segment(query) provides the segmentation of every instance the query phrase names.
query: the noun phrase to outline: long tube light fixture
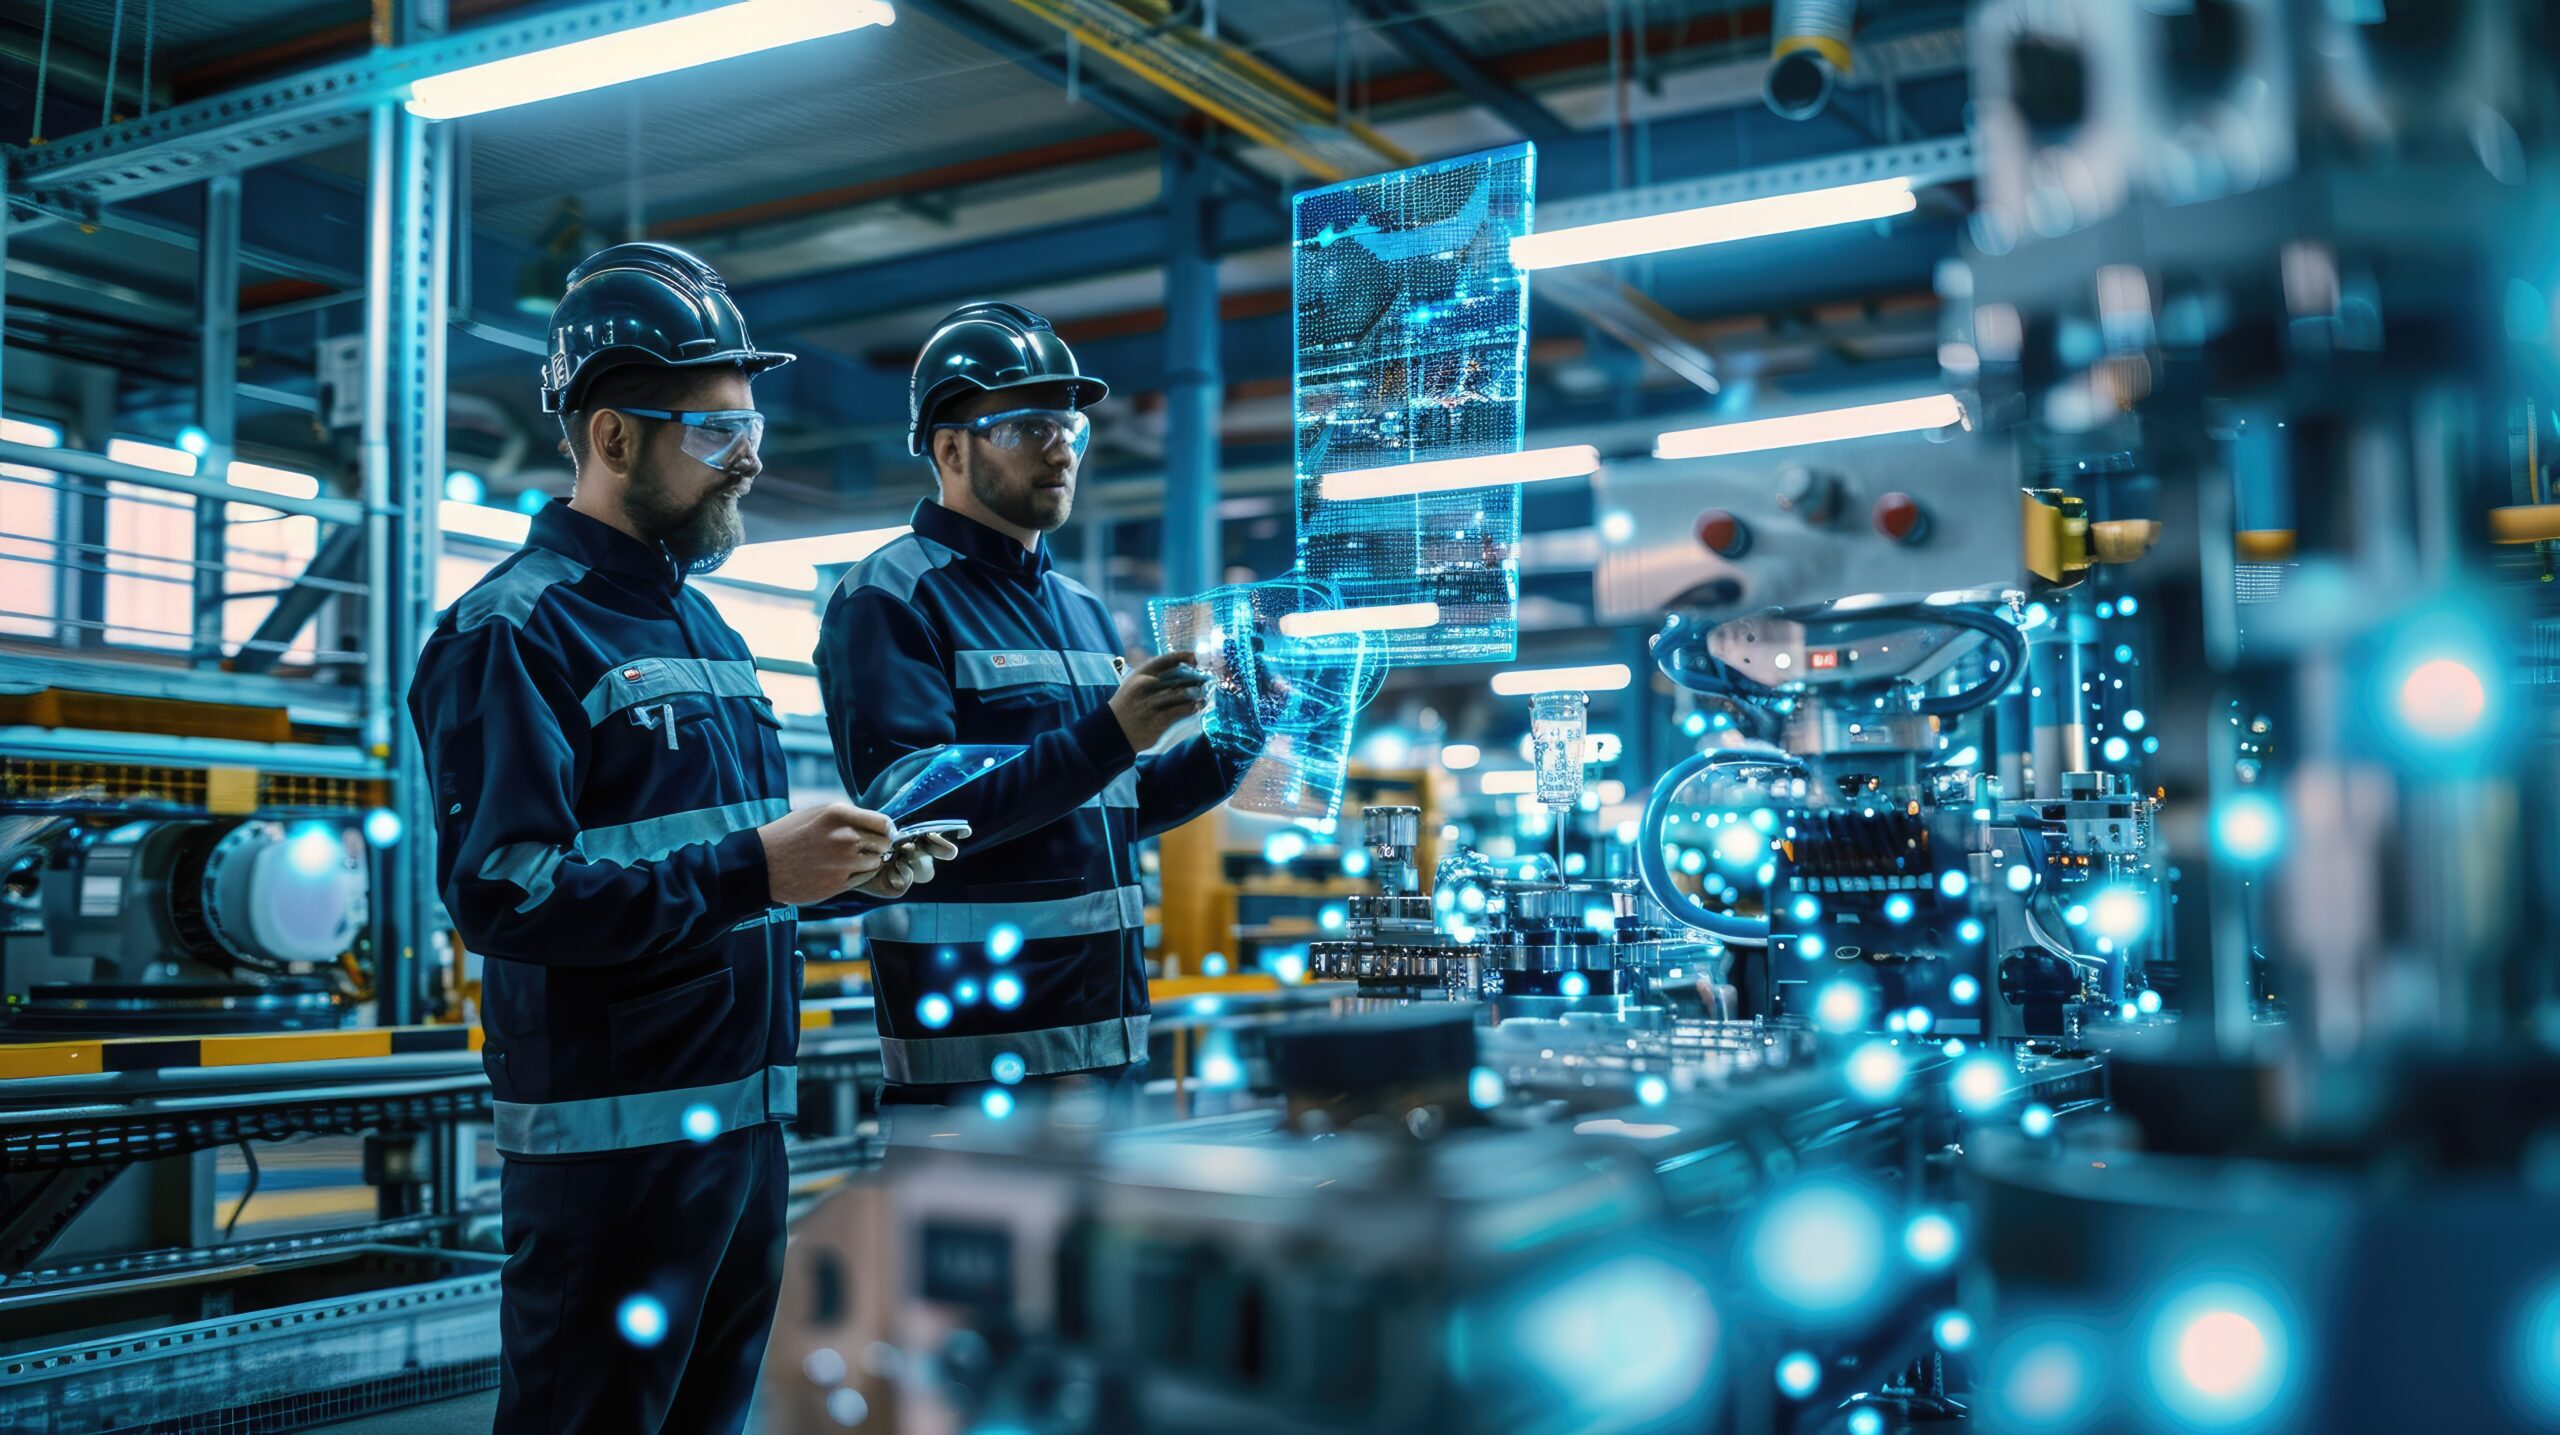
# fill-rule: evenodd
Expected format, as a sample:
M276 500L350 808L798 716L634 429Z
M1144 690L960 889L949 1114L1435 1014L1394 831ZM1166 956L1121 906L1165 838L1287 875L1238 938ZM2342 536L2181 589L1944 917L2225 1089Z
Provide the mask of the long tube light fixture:
M561 97L867 27L895 23L895 10L884 0L742 0L735 4L592 37L413 81L406 109L423 119L446 120Z
M1511 483L1522 483L1587 476L1597 471L1601 461L1596 448L1588 444L1557 447L1342 471L1321 476L1320 497L1330 502L1414 495Z
M1515 237L1510 242L1510 256L1517 269L1532 270L1597 262L1890 217L1911 212L1917 203L1910 179L1889 179L1610 221Z
M1633 679L1628 665L1612 663L1591 666L1542 669L1516 669L1494 675L1491 680L1492 692L1504 696L1524 696L1553 691L1601 692L1625 689Z
M1420 629L1437 625L1441 609L1434 601L1364 608L1295 612L1281 615L1276 626L1286 636L1301 638L1378 631Z
M1954 396L1945 394L1666 432L1657 436L1654 454L1659 460L1723 456L1824 442L1936 429L1968 421L1962 405Z
M818 580L817 566L857 563L912 529L902 525L741 545L713 576L718 578L802 591L814 591Z

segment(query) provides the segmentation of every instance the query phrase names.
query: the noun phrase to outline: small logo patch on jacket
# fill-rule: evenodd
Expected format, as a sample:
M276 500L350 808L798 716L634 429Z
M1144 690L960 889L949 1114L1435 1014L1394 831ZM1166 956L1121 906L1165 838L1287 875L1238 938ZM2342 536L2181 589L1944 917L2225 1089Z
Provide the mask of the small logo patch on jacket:
M630 667L622 670L621 676L627 681L638 681L643 675L643 669L636 667Z

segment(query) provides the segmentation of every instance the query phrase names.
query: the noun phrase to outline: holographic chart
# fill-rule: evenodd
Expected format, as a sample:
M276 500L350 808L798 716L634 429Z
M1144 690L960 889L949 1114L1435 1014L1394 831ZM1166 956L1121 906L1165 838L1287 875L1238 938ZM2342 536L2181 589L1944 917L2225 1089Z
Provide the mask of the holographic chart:
M1518 451L1523 440L1527 318L1527 277L1509 259L1509 240L1531 230L1535 149L1519 145L1303 192L1294 201L1293 268L1298 569L1337 590L1349 609L1436 603L1437 622L1376 634L1389 657L1404 664L1508 660L1515 654L1519 489L1512 483L1410 496L1327 502L1319 482L1325 474Z
M1340 595L1328 586L1294 573L1263 582L1226 586L1195 596L1154 600L1148 607L1158 651L1193 650L1209 682L1203 734L1225 753L1251 762L1230 804L1236 808L1313 823L1333 818L1340 808L1354 717L1381 687L1387 667L1381 633L1305 631L1302 620L1341 608Z

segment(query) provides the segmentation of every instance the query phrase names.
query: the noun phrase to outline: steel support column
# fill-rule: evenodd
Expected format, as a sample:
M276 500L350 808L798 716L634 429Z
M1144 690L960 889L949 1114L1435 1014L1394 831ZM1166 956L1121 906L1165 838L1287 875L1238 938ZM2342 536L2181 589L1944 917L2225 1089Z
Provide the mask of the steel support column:
M1217 512L1222 380L1219 353L1219 291L1210 167L1196 153L1168 147L1163 156L1163 190L1170 249L1166 270L1167 356L1165 389L1168 417L1162 551L1164 592L1194 594L1217 584L1223 568Z
M404 714L405 682L426 632L440 553L438 507L445 461L445 308L450 259L451 130L418 119L393 102L376 106L371 133L365 414L362 441L370 586L367 598L366 732L369 749L388 762L402 839L383 853L373 926L379 1019L389 1025L417 1021L424 994L422 953L432 949L438 910L432 884L433 819L414 731Z
M222 172L206 180L198 260L199 360L195 422L206 441L196 472L217 484L227 480L235 446L238 361L238 312L241 181L237 172ZM196 667L212 667L221 662L227 567L227 500L210 495L198 498L195 519L194 621L191 660Z

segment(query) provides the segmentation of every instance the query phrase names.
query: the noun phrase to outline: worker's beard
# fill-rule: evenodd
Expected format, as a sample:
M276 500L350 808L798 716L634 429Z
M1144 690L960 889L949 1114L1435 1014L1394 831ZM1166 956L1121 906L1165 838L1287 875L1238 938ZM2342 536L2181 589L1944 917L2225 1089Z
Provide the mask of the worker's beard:
M1017 527L1042 534L1056 531L1068 520L1074 501L1074 477L1071 469L1062 486L1042 486L1040 480L1046 473L1009 480L997 464L982 462L980 455L971 450L964 455L964 474L972 495L988 512Z
M639 530L657 542L690 573L707 573L718 569L743 541L743 526L737 502L742 480L733 478L690 498L653 465L635 470L627 502L628 513Z

